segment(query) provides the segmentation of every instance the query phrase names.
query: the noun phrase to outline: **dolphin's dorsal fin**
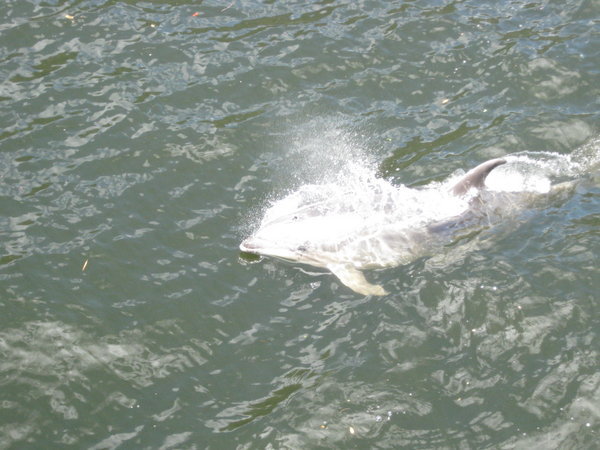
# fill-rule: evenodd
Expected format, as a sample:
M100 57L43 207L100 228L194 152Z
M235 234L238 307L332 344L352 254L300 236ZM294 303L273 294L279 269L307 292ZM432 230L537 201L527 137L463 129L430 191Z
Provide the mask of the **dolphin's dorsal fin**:
M484 186L485 180L489 173L498 166L506 163L506 159L498 158L496 159L489 160L472 169L463 176L460 181L453 186L450 191L452 194L460 196L464 195L469 189L474 188L480 189Z

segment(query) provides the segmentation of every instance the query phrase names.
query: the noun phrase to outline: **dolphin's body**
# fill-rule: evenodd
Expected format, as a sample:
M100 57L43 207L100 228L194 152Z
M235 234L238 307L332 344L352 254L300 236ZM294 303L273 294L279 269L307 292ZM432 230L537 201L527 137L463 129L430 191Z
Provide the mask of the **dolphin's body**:
M340 195L340 186L324 185L309 185L274 204L266 213L258 230L239 246L243 252L277 257L330 270L342 283L358 293L366 295L386 295L384 287L369 283L362 273L363 269L379 268L405 264L427 253L439 242L443 242L457 230L469 226L487 214L484 203L485 179L492 170L507 161L503 159L492 159L481 164L468 172L449 188L424 190L392 187L389 183L379 180L365 189L351 189L348 195ZM426 202L430 205L428 214L422 207Z

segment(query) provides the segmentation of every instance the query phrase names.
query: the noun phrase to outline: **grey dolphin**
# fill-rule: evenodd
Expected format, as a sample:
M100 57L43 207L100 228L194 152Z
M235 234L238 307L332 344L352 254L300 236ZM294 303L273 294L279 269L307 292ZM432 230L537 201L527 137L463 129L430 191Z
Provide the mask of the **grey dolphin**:
M423 223L415 220L416 227L399 226L392 210L397 203L389 199L398 190L389 185L392 192L386 196L374 189L370 198L378 214L373 220L368 210L357 213L356 200L349 196L338 198L325 192L317 196L312 191L304 199L302 190L274 204L266 213L258 230L240 244L240 251L261 255L277 257L330 270L342 283L358 293L366 295L383 295L387 293L382 286L371 284L362 273L364 269L388 267L407 263L424 254L438 237L469 221L481 204L480 195L473 195L463 211L440 220ZM468 172L450 188L447 194L440 193L440 201L444 202L450 197L465 198L472 189L479 191L485 187L485 179L493 169L507 161L499 158L484 162ZM326 191L326 186L313 186L316 192Z

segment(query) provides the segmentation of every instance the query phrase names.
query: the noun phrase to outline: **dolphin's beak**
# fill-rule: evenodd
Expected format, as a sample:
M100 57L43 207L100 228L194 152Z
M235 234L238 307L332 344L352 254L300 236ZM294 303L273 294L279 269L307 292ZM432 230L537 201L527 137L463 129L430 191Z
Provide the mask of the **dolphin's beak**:
M255 253L259 246L255 244L257 243L251 238L250 238L243 240L239 247L241 251L251 253Z
M289 260L298 260L298 253L284 246L280 246L275 242L259 237L253 236L248 238L241 243L239 248L243 252L259 255L277 257Z

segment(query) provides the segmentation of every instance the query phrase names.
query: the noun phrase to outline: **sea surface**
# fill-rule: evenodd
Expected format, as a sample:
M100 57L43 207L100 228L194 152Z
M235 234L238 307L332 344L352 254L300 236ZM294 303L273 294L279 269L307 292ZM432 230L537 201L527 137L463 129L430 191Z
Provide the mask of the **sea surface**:
M596 449L600 440L600 174L600 5L599 1L361 0L207 0L203 1L3 0L0 11L0 449L403 449ZM504 156L538 161L553 183L573 183L567 194L536 202L495 224L404 265L366 272L367 279L384 286L390 294L374 298L354 293L326 271L269 258L253 258L239 252L239 243L254 232L270 205L309 184L336 183L358 165L393 186L416 188L446 180L490 158Z

